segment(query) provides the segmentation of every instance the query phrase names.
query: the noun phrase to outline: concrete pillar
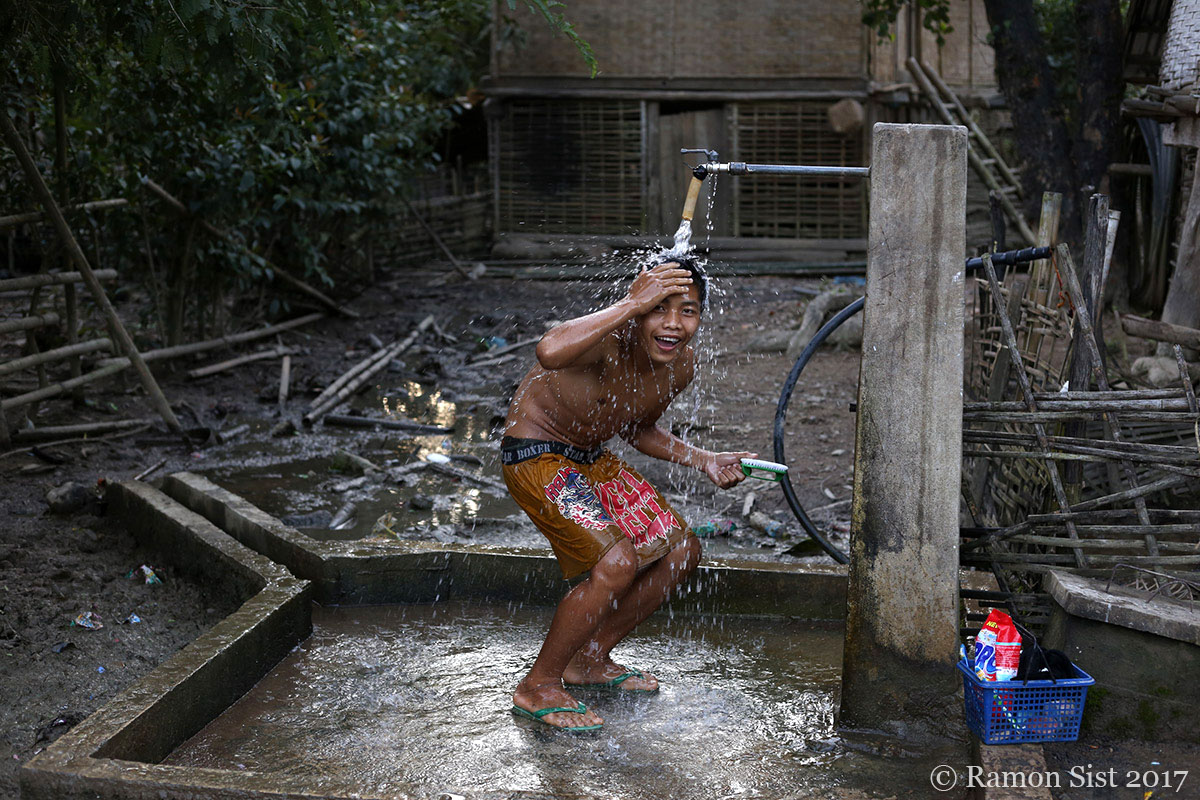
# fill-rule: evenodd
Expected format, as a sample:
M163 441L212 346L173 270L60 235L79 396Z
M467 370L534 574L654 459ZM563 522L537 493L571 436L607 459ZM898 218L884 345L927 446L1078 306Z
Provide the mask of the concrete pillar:
M878 123L874 126L870 184L870 216L864 333L858 401L849 578L840 725L856 729L897 729L893 723L933 722L932 732L961 727L962 709L954 694L961 681L954 669L958 646L958 554L962 416L965 228L967 169L967 130L959 126Z

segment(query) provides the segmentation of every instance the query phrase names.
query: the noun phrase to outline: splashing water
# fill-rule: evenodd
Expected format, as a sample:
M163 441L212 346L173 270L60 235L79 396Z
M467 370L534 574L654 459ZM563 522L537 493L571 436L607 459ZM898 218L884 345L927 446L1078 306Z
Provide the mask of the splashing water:
M664 253L665 256L672 257L677 257L686 255L691 248L690 242L692 231L691 219L683 219L679 227L674 235L674 245Z

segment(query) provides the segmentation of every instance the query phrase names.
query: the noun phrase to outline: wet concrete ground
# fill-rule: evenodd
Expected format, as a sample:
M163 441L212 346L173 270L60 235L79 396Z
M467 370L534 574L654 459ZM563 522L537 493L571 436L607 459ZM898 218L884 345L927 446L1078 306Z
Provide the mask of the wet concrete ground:
M656 616L615 653L624 663L654 671L664 686L658 694L637 696L583 690L578 695L606 718L604 730L589 735L558 732L511 715L510 689L531 663L549 620L551 609L446 603L437 605L314 609L314 634L237 704L170 756L166 763L282 774L311 780L313 790L350 785L363 792L411 790L423 796L481 788L607 797L925 797L931 766L964 758L958 745L923 753L906 742L907 757L882 758L870 752L878 743L839 740L833 728L843 631L771 620Z

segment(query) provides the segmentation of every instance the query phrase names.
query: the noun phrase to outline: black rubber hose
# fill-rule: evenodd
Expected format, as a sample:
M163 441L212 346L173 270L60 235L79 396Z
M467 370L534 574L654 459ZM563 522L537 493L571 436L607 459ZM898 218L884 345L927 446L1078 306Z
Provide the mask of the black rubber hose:
M794 388L802 371L817 349L831 333L849 318L862 309L866 298L860 297L837 314L821 327L797 359L784 384L777 406L774 423L774 461L783 464L787 464L784 448L784 426L787 406ZM808 535L839 563L846 564L849 560L848 556L829 541L813 524L795 493L787 473L784 473L781 483L786 501Z
M786 464L783 440L786 410L792 393L802 371L816 350L832 332L848 319L863 308L866 299L860 297L837 314L821 327L797 359L783 387L777 406L774 425L774 458L777 463ZM848 563L848 556L828 541L812 522L796 495L786 472L781 481L786 501L806 532L832 557L839 563ZM1053 251L1047 246L992 253L993 263L999 266L1008 266L1050 257ZM965 260L965 267L968 271L978 269L983 265L982 256Z

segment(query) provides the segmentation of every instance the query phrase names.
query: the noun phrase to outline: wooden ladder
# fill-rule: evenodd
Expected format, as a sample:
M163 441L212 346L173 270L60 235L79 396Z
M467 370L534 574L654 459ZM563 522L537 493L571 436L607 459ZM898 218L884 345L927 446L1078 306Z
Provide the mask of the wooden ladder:
M968 160L971 166L989 188L997 194L1007 217L1011 220L1028 244L1035 245L1037 238L1013 202L1014 198L1021 199L1022 189L1013 169L1005 162L995 147L979 127L954 93L944 82L935 70L911 57L905 63L923 93L946 124L965 126L968 130Z

